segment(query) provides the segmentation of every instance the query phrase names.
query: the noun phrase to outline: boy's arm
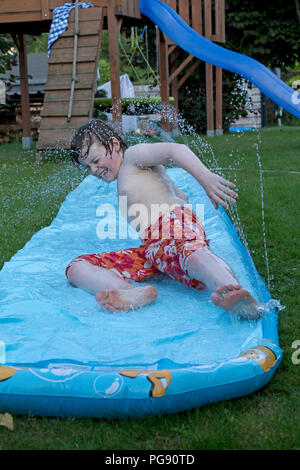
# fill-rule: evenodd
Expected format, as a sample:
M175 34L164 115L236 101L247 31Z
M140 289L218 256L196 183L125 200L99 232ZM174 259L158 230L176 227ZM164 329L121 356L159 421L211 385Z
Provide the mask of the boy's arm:
M235 184L210 171L186 145L173 143L155 143L153 144L139 144L129 148L126 152L126 162L141 167L148 167L173 163L180 167L192 175L202 186L213 203L215 208L218 209L218 204L228 209L227 201L235 203L238 194L229 188L235 188Z

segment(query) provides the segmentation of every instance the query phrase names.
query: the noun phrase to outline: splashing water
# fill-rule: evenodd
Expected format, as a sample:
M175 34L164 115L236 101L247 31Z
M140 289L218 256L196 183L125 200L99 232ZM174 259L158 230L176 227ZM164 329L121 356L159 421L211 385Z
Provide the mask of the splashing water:
M266 268L268 290L270 290L270 273L268 253L267 249L266 228L265 220L264 199L263 173L262 166L262 161L260 153L261 135L255 121L254 116L258 112L252 102L250 94L246 94L246 109L252 122L252 126L256 134L257 142L253 144L253 148L254 146L259 169L260 188L261 198L261 205L262 227L264 248ZM237 88L241 91L249 89L249 82L242 77L241 77L237 84Z
M275 309L279 312L285 309L286 307L280 303L280 301L275 299L271 299L263 304L261 304L258 308L258 313L259 311L260 315L264 315L268 314L274 309Z
M240 170L241 163L245 161L244 156L240 153L239 148L233 149L230 153L231 160L227 168L221 168L211 144L208 140L198 135L192 126L188 124L180 113L175 113L171 107L165 107L159 111L163 118L167 119L170 123L172 130L171 132L165 132L157 122L151 122L151 126L155 132L155 140L163 142L172 142L181 141L187 145L191 150L199 156L212 171L227 179L227 177L223 170L230 171L233 176L231 179L236 185L237 181L237 171ZM246 249L252 264L253 272L255 275L258 288L260 293L261 313L267 313L273 308L280 310L284 308L278 300L272 299L264 303L259 281L256 270L242 222L238 210L238 204L229 205L228 213L237 232ZM270 269L267 248L265 215L264 206L264 195L262 161L260 153L261 138L259 130L256 126L255 120L253 118L253 127L258 141L254 143L255 152L259 168L260 187L261 199L262 229L267 282L268 289L270 292ZM64 166L64 171L59 170L59 174L55 173L53 176L54 180L50 182L46 191L53 193L53 186L60 185L60 181L64 179L72 179L71 174L71 166L69 163ZM153 137L150 141L148 136L144 136L129 134L123 136L124 140L129 146L143 142L153 142ZM241 78L238 82L236 93L243 92L248 85L246 80ZM251 113L256 112L249 95L246 106ZM235 135L238 139L245 135L243 131ZM45 188L41 191L36 187L37 194L45 193ZM58 153L64 151L58 147L56 151ZM74 185L76 186L79 182L75 177ZM158 109L157 104L153 112L157 113ZM222 212L220 217L226 217ZM37 184L37 180L35 177L35 187Z
M254 146L256 150L256 155L259 166L260 185L261 199L261 204L262 222L263 238L264 246L265 258L267 274L267 280L268 290L270 290L270 276L269 261L267 248L266 231L265 219L264 202L264 194L263 179L262 166L261 157L259 151L259 147L258 143L255 143ZM258 133L258 138L260 143L261 143L260 139L260 135Z
M251 96L249 93L245 93L244 94L245 90L249 90L250 83L241 76L237 82L237 86L236 88L238 93L243 93L246 99L246 111L248 111L248 116L252 122L252 128L255 133L257 141L253 145L259 169L260 190L261 198L261 207L262 229L265 262L266 266L266 274L268 290L270 291L270 280L271 278L270 273L269 260L267 248L266 227L265 219L264 196L263 173L262 164L262 160L260 152L261 139L261 135L257 127L254 115L259 114L252 102ZM244 135L244 132L241 132L240 135Z
M151 126L156 132L156 137L159 141L168 142L175 142L179 140L186 144L195 153L199 156L212 171L227 179L223 170L230 171L234 176L230 179L237 185L237 172L240 168L241 163L245 161L238 148L230 152L231 161L227 169L221 168L211 144L205 139L198 135L191 125L186 122L180 113L174 113L174 110L165 108L161 113L163 117L169 120L173 132L165 132L158 123L152 122ZM264 253L266 268L266 278L268 290L270 291L270 270L267 244L265 214L262 160L260 152L261 140L260 132L256 125L254 117L257 112L252 102L250 94L248 94L246 100L246 110L250 112L250 116L252 120L253 127L257 140L253 145L258 163L261 201L262 235L263 239ZM238 204L229 205L228 212L230 217L246 249L250 259L260 295L260 301L259 314L267 314L274 308L280 311L285 308L279 301L274 299L264 302L257 273L242 222L238 210ZM249 87L249 83L241 77L237 84L237 93L244 92ZM148 141L147 138L131 136L127 144L132 145L139 142ZM240 138L244 135L243 131L237 133L236 137ZM220 217L225 217L223 212ZM174 127L176 128L174 133Z

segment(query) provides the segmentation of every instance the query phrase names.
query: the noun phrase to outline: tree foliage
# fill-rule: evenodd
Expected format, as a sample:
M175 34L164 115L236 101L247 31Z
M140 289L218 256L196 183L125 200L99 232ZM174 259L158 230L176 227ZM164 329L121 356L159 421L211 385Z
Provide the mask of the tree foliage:
M27 53L47 53L48 41L48 33L43 33L39 35L31 36L27 35L26 38L27 49Z
M226 0L226 42L225 47L252 57L269 67L274 67L278 66L285 70L290 67L293 67L299 58L300 44L300 15L299 0L274 0L267 2L263 2L260 0Z
M205 68L202 63L193 74L179 90L179 109L185 121L198 133L206 133L206 102L205 79ZM227 71L223 71L223 127L224 131L228 131L231 122L236 120L241 116L246 116L247 94L246 90L240 86L240 76Z
M263 2L259 0L225 0L226 10L225 14L226 22L226 43L221 46L249 56L272 68L279 65L284 72L289 68L294 68L299 60L300 46L300 0L273 0L269 2ZM180 90L179 99L179 107L185 119L199 132L206 132L205 76L203 67L199 67ZM239 86L239 76L230 72L223 71L223 105L224 129L227 130L231 122L245 115L247 99L246 93Z
M16 64L17 51L15 46L11 38L8 34L0 34L0 74L4 74L6 70L11 70L12 65ZM12 78L7 81L10 82L13 80L13 76L10 77Z

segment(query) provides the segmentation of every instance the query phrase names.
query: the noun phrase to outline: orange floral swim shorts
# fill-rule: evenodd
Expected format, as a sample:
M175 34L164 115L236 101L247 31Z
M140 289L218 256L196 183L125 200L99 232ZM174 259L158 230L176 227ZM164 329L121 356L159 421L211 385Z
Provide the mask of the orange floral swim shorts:
M68 271L72 264L76 262L85 261L97 266L108 269L126 280L140 281L150 276L159 272L164 273L176 280L190 287L202 290L205 286L202 282L189 277L187 271L187 258L197 250L208 245L208 241L202 223L186 204L185 206L176 206L171 210L162 215L152 224L146 229L144 241L139 247L104 253L90 254L84 254L74 259L66 268L66 276L68 276Z

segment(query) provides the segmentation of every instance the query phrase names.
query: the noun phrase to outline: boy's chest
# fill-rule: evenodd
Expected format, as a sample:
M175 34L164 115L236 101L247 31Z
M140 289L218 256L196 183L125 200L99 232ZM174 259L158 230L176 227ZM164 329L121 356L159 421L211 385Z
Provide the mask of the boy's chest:
M172 183L166 174L164 168L155 167L147 169L144 169L136 167L128 167L130 168L125 168L119 173L118 180L118 192L119 196L126 196L128 200L128 204L140 203L143 202L147 204L149 201L154 200L166 192L170 191Z

